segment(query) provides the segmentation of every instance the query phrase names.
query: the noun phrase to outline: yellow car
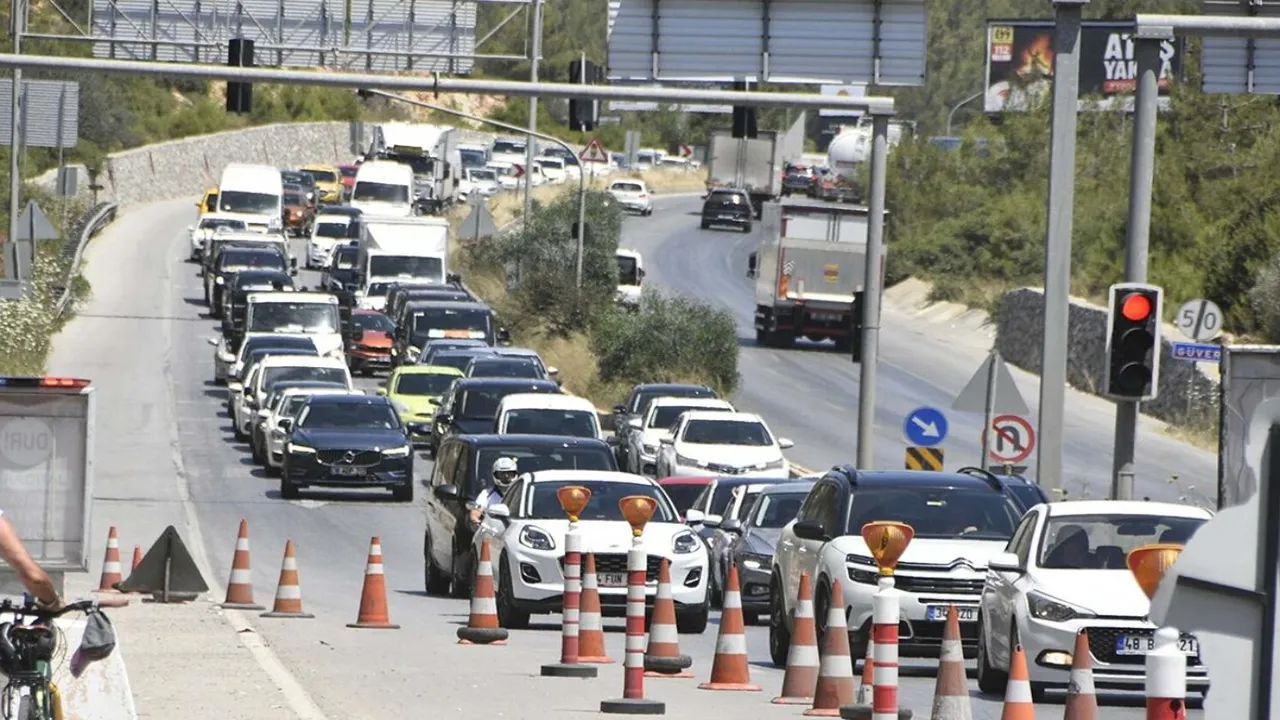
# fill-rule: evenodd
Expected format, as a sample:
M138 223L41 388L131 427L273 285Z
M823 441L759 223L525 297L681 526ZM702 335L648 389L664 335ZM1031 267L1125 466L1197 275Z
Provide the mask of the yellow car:
M305 166L300 170L314 177L319 196L318 201L322 203L330 203L337 204L341 202L343 189L340 172L335 166L315 164Z
M395 369L388 378L385 388L378 389L377 394L388 396L403 422L409 428L412 440L416 443L424 442L430 436L433 419L440 399L450 388L455 380L463 376L462 371L453 367L429 365L405 365Z
M208 187L201 199L195 204L198 209L198 215L201 216L206 213L217 212L217 204L219 191L217 187Z

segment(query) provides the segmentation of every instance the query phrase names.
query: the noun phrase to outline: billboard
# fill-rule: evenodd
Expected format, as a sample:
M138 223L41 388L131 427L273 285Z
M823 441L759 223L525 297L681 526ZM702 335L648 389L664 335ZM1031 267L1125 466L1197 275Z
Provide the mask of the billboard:
M1221 393L1219 453L1219 480L1218 503L1220 509L1242 504L1258 492L1263 451L1271 425L1280 422L1280 346L1237 345L1223 347L1221 371Z
M990 20L987 29L986 76L984 109L987 114L1023 110L1039 98L1049 98L1055 64L1053 20ZM1132 110L1136 71L1135 44L1131 39L1132 23L1109 21L1086 21L1082 24L1080 55L1080 110ZM1181 77L1185 45L1183 37L1162 42L1161 54L1162 65L1159 80L1161 108L1167 107L1170 82Z

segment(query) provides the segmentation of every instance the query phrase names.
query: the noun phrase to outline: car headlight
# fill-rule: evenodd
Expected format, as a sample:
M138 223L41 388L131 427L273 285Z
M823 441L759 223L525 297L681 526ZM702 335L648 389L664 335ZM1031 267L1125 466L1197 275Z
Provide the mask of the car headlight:
M325 357L330 358L340 359L344 358L344 353L342 348L335 348L328 351L325 355Z
M410 357L417 357L421 352L420 348L411 345L408 349L407 354Z
M872 585L878 585L879 575L875 561L871 557L854 554L848 554L845 558L849 580L856 583Z
M226 282L222 276L219 276L215 278L215 284L218 285L222 285Z
M404 457L408 455L410 451L410 446L405 446L390 448L386 448L381 451L384 456L391 457Z
M1037 591L1032 591L1027 594L1028 611L1034 618L1054 622L1065 622L1072 619L1094 617L1095 613L1051 597Z
M674 536L673 541L673 551L677 554L686 554L696 552L700 543L699 537L691 531L683 531Z
M650 456L657 454L657 445L644 444L642 447L642 454Z
M549 534L543 530L534 526L525 526L521 531L519 537L520 544L535 550L553 550L555 547L555 543Z
M316 449L311 447L302 445L295 443L288 443L286 447L286 452L293 454L316 454Z
M764 464L763 466L759 466L759 469L768 470L780 470L784 465L785 461L783 458L779 458L778 460Z
M768 570L772 560L769 556L746 553L742 554L742 563L743 567L749 570Z

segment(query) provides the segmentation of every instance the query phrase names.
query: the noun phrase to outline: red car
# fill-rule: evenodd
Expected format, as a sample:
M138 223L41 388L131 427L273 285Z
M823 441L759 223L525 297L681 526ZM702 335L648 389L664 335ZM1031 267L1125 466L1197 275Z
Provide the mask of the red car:
M340 181L344 191L344 195L349 195L354 185L356 175L359 168L358 164L339 165Z
M346 353L348 365L353 373L371 374L375 368L390 368L392 341L395 328L394 323L383 313L371 310L357 309L352 312L352 321L356 334Z
M695 501L714 478L713 476L673 476L657 480L658 484L664 489L673 502L682 522L684 521L686 511L693 506Z

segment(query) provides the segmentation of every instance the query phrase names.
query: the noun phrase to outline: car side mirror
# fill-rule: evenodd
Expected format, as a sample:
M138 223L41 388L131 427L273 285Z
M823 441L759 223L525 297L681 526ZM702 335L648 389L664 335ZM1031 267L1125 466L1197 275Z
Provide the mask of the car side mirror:
M622 405L614 405L613 410L614 414L625 414L625 407Z
M610 435L605 438L606 443L611 446L616 447L620 445L620 439L615 435Z
M215 347L220 343L220 338L211 337L207 339L208 344Z
M742 523L740 519L736 518L729 518L720 523L720 528L725 531L740 534L742 531Z
M191 225L187 225L187 230L189 233L193 233L195 228ZM197 203L197 207L199 207L199 203Z
M791 439L785 438L778 438L778 444L780 449L789 449L794 447L795 443Z
M638 278L642 279L646 276L646 272L643 268L639 268L637 272Z
M674 438L666 437L660 440L660 444L665 446L674 444Z
M364 339L365 333L363 329L353 329L351 336L352 340L356 342L360 342Z
M643 423L641 419L637 418L631 418L627 424L629 428L636 430L641 430L643 427Z
M714 528L720 527L723 520L723 516L712 514L708 514L703 517L702 523L704 526Z
M491 517L501 520L510 520L510 510L508 506L502 503L496 503L486 508L486 513Z
M447 425L451 423L452 419L450 414L446 412L447 413L438 413L435 417L437 422L443 425Z
M686 522L689 524L701 524L706 516L702 510L690 509L685 514Z
M461 496L459 489L456 485L450 484L434 486L433 492L439 499L457 499Z
M386 396L387 392L386 388L380 388L375 388L375 394L381 396Z
M829 539L823 526L820 522L812 520L797 521L793 526L793 531L798 538L816 541L825 541Z
M240 392L244 390L242 382L228 382L227 387L228 391L233 392Z
M1022 573L1021 563L1018 557L1015 553L1007 552L1003 552L991 558L988 562L988 567L992 570L1000 572Z
M286 432L290 432L293 427L293 420L290 418L281 418L277 424L278 428Z
M552 366L548 366L546 369L547 374L553 377L558 376L559 372L559 368Z

